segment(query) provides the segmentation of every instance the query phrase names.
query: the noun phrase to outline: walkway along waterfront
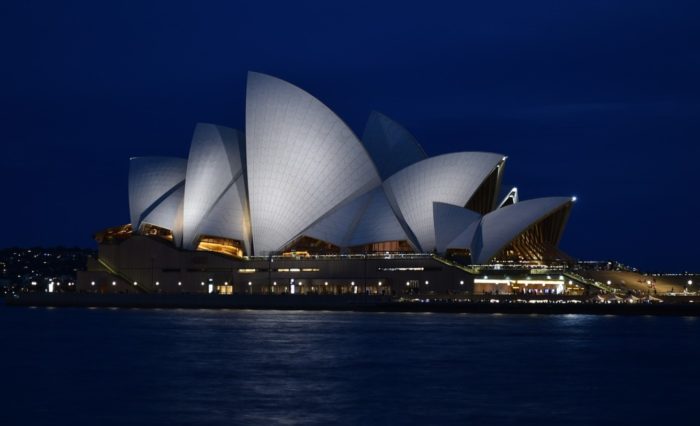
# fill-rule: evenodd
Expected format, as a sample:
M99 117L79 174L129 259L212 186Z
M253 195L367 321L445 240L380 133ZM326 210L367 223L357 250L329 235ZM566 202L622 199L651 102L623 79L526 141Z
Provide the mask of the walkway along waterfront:
M508 296L489 296L458 300L442 299L400 299L383 296L343 296L303 295L240 295L232 296L193 294L100 294L78 293L24 293L5 296L6 306L136 308L198 309L302 310L329 311L466 313L543 314L659 315L700 316L700 298L664 298L661 302L649 303L595 302L566 297L542 299Z

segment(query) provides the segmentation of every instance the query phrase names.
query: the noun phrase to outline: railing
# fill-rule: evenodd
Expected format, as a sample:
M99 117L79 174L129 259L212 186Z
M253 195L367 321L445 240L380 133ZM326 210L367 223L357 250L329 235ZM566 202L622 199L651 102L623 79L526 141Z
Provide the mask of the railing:
M371 254L335 254L325 255L321 254L313 255L283 256L284 255L262 256L250 256L244 257L244 259L254 261L304 260L340 260L355 259L359 260L368 259L427 259L432 257L434 255L427 253L373 253Z
M122 280L126 282L127 285L129 285L133 282L130 278L120 271L113 267L104 260L100 258L97 258L98 263L104 267L109 273L118 277ZM134 286L139 292L146 293L152 292L147 289L141 284Z
M595 287L607 293L616 294L620 290L601 282L586 278L574 272L570 271L566 271L562 274L570 278L584 283Z
M451 261L447 259L434 254L432 256L433 259L446 265L460 269L471 274L478 274L479 270L471 266L464 265L456 262Z

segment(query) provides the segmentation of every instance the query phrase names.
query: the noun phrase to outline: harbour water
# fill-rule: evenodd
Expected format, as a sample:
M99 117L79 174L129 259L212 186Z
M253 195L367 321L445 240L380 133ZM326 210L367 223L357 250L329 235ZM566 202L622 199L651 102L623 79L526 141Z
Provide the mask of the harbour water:
M1 424L170 424L285 424L534 424L698 424L700 391L700 317L379 313L279 311L12 308L0 306Z

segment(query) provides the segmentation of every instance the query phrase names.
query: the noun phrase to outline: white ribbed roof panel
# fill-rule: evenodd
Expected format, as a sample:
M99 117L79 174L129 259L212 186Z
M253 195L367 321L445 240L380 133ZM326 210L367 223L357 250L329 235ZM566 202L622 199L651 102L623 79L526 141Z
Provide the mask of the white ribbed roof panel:
M246 106L246 150L252 233L255 253L259 255L276 251L334 207L349 197L359 194L380 183L378 174L365 149L347 125L328 108L308 93L284 81L267 75L252 72L248 74Z
M347 244L350 247L368 244L377 242L392 241L410 240L406 235L388 201L382 187L378 187L367 194L369 198L367 205L357 223Z
M170 230L173 234L174 241L177 246L181 246L182 236L182 216L183 210L184 186L180 185L164 199L155 206L143 219L141 223L146 223Z
M382 179L386 179L403 168L427 158L426 154L412 134L402 126L388 117L376 111L372 111L365 128L362 141L375 163Z
M371 191L357 197L339 206L331 212L323 217L301 234L334 244L340 247L346 247L351 233L360 217L367 207L371 197Z
M243 135L235 130L220 126L199 123L196 127L191 144L187 168L187 180L184 199L183 228L183 246L190 249L195 248L198 238L203 233L200 229L202 220L210 213L219 199L223 196L225 191L233 185L233 180L243 175L241 153L243 146ZM243 210L240 198L230 197L227 201L236 205L229 206L242 214ZM217 236L241 239L233 236L216 234ZM241 217L240 221L245 220Z
M184 183L187 165L187 160L178 158L166 157L135 157L130 159L129 170L129 179L128 188L131 223L134 230L138 230L143 220L156 206L181 187Z
M240 176L224 193L211 209L208 214L203 217L197 229L196 234L197 241L201 235L215 236L234 239L243 242L247 253L250 253L250 249L248 237L248 226L244 204L241 202L244 198L244 194L243 176Z
M480 214L466 208L445 203L435 202L433 205L433 211L436 242L436 248L439 253L443 253L448 248L452 248L449 243L473 224L478 223L481 218ZM470 247L471 241L466 247Z
M477 231L481 222L478 220L473 222L460 232L446 245L445 249L469 249L472 254L478 244L480 248L480 242L475 242L475 236L477 235Z
M483 181L495 168L504 157L500 154L477 152L459 152L432 157L410 166L393 175L385 181L384 186L387 196L396 207L401 217L414 233L423 252L427 252L436 248L433 212L433 202L439 202L456 205L465 205Z
M479 234L480 244L473 247L472 256L474 263L483 264L487 262L509 243L529 227L573 200L569 197L548 197L523 201L497 209L482 218Z

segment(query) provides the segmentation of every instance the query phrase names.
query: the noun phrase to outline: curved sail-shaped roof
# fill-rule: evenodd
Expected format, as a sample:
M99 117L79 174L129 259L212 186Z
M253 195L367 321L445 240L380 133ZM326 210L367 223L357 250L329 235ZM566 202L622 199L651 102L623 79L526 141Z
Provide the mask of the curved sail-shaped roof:
M341 247L346 247L349 238L358 220L366 208L370 200L370 191L340 205L335 209L324 216L302 233L304 235L328 242Z
M363 136L362 141L375 163L383 180L404 168L428 157L413 135L405 128L382 113L372 111L367 122Z
M248 238L246 226L244 176L242 154L244 147L244 135L233 129L215 125L199 123L195 129L191 145L187 167L186 184L184 197L183 226L183 244L185 248L195 248L200 235L215 235L239 240L247 242ZM213 220L207 216L212 214L217 205L226 212L217 212L217 216L223 221L212 228ZM203 220L207 220L208 226L203 229ZM243 190L239 191L237 186L242 186ZM234 184L240 180L240 184Z
M247 220L247 208L245 202L245 190L243 177L239 177L236 181L229 186L215 203L210 210L202 219L197 227L195 243L198 241L199 237L203 235L223 237L242 241L245 247L246 253L251 253L251 250L248 231L249 227Z
M368 200L365 208L356 224L350 237L347 243L348 247L358 246L377 242L406 240L414 246L415 243L405 232L389 203L382 187L378 187L367 194Z
M412 165L393 175L384 182L384 188L391 204L397 214L408 226L415 236L422 252L430 251L436 249L433 210L433 203L438 202L464 206L481 184L504 158L501 154L477 152L458 152L429 158Z
M436 250L442 254L448 248L450 243L466 229L479 222L482 216L478 213L460 206L437 202L433 203L433 213L435 232Z
M478 264L486 263L509 243L528 228L566 205L572 203L572 197L547 197L523 201L497 209L483 217L472 247L472 261Z
M340 247L352 247L379 242L405 240L410 240L406 235L391 207L381 186L377 187L344 204L327 215L303 232L302 234L332 243Z
M476 237L482 220L478 220L473 222L460 232L458 232L454 238L450 242L445 245L445 250L452 248L461 249L469 249L472 254L477 247L481 247L481 244Z
M142 219L141 224L146 223L170 230L173 234L174 242L177 246L181 245L182 238L183 212L183 201L185 189L183 185L179 185L176 190L172 192L160 202Z
M344 122L320 101L298 87L279 79L264 74L249 72L248 77L246 103L246 151L252 235L256 254L265 254L279 250L288 242L338 204L379 184L380 178L364 147Z
M158 223L148 222L154 225L165 227L174 231L174 229L161 225L164 217L177 217L177 192L183 188L186 174L187 160L179 158L165 157L135 157L130 159L128 188L130 216L133 229L137 231L146 217L152 214L159 205L164 204L158 213L152 216L161 218Z

